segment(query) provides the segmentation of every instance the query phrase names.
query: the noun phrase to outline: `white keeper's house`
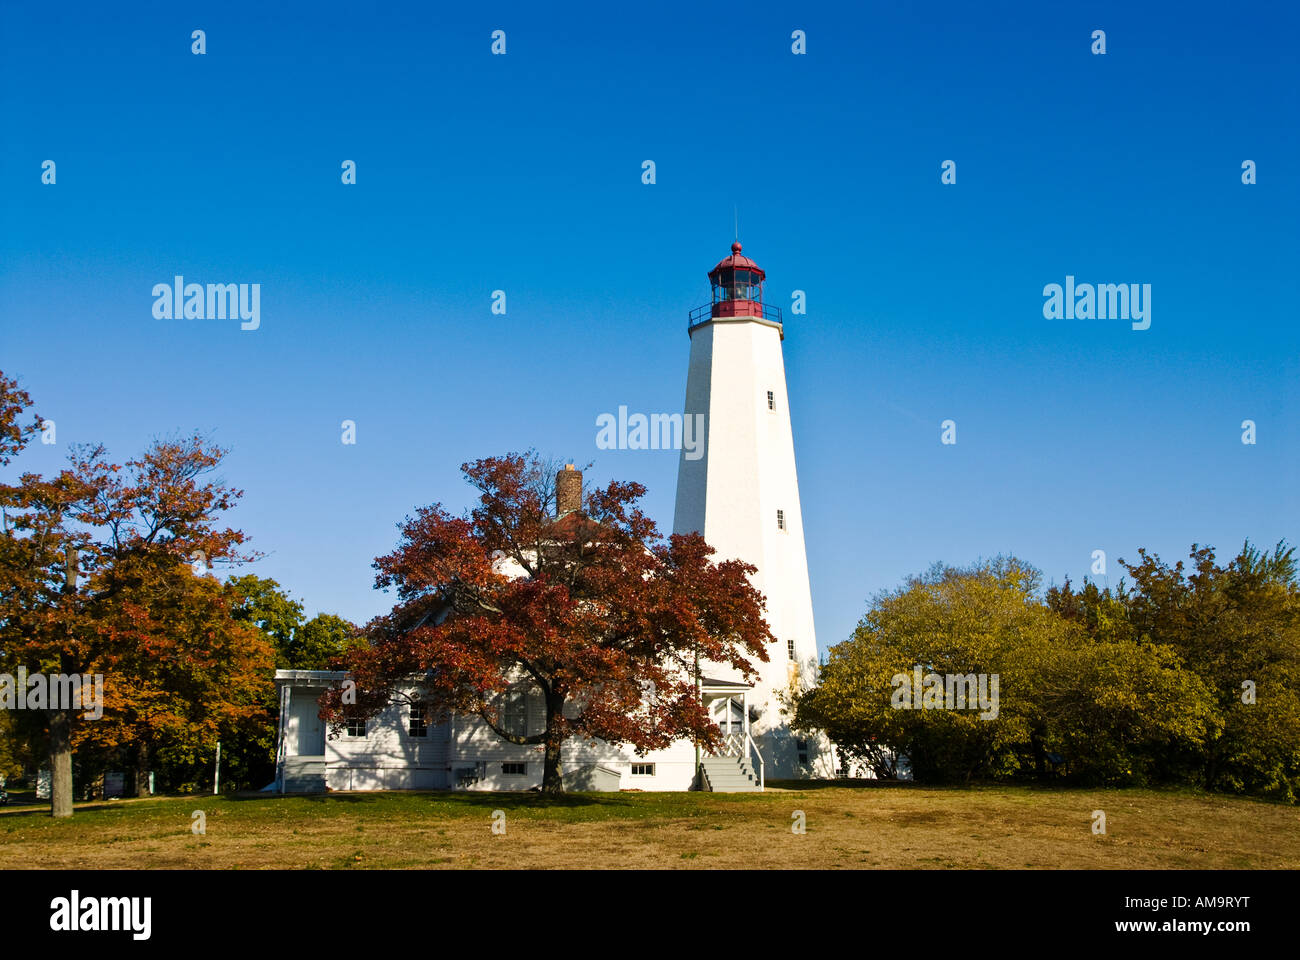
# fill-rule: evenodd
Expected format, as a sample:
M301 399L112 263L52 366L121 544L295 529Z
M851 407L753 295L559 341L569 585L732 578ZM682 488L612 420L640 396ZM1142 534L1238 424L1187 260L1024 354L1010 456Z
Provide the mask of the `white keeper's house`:
M763 301L764 270L742 254L739 242L709 273L712 301L691 312L688 327L691 344L684 414L705 416L704 456L689 460L684 449L679 464L674 533L700 532L721 558L739 558L758 568L751 582L767 599L767 620L777 641L752 684L745 683L726 666L703 664L700 689L725 738L716 756L698 756L695 744L685 739L640 758L632 749L597 741L568 740L563 749L564 786L570 790L759 790L768 780L834 776L832 748L821 735L792 731L782 696L816 682L817 653L782 348L784 328L781 310ZM541 745L520 746L500 739L476 716L455 716L442 724L427 724L409 702L394 703L368 721L351 724L336 739L327 739L317 699L346 676L342 672L281 670L275 674L280 703L276 788L282 792L418 789L524 790L540 786L543 772ZM504 719L510 732L533 735L545 728L542 696L522 687L508 697ZM582 474L569 466L557 476L557 523L579 521Z

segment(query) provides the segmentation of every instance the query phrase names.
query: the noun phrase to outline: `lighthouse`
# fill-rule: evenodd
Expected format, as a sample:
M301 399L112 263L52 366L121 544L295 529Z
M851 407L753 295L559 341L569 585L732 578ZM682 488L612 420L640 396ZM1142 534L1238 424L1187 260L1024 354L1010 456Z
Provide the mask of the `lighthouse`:
M716 551L714 560L739 559L758 568L750 581L767 599L766 617L777 642L768 648L768 663L757 663L759 675L740 707L733 701L715 701L714 718L726 733L735 726L737 710L762 755L768 778L831 776L829 746L822 737L792 730L789 695L810 686L816 679L817 651L793 439L782 347L785 332L781 310L764 301L765 271L743 253L740 242L709 272L712 300L689 314L690 353L684 411L687 419L702 414L705 428L704 456L680 457L673 532L699 532ZM702 668L713 677L733 681L725 667L710 664Z

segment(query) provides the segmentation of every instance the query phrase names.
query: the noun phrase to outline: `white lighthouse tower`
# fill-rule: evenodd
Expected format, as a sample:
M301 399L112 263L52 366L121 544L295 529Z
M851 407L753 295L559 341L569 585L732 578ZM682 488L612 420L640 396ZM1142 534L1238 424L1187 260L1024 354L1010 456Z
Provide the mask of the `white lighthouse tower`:
M817 652L794 449L782 349L784 334L781 310L763 302L764 271L742 253L740 242L709 273L712 301L690 313L688 329L691 346L684 411L687 418L704 415L704 455L696 459L680 458L674 524L675 533L699 532L716 551L715 560L739 559L758 567L751 583L767 598L767 621L777 641L768 651L769 662L757 664L761 676L742 697L714 701L714 716L727 734L739 719L761 752L769 779L832 775L829 744L817 735L793 732L782 696L815 683ZM735 681L728 668L710 664L703 668L710 680Z

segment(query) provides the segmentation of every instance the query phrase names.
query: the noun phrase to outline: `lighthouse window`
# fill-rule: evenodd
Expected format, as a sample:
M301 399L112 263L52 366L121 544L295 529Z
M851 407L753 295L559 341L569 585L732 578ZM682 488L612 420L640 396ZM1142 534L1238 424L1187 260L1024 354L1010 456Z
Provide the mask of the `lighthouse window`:
M783 510L777 509L777 525L779 530L785 530L785 519Z
M770 411L775 411L774 395L774 391L767 391L767 404Z
M787 643L788 655L789 659L793 661L795 658L795 647L793 638L788 638Z

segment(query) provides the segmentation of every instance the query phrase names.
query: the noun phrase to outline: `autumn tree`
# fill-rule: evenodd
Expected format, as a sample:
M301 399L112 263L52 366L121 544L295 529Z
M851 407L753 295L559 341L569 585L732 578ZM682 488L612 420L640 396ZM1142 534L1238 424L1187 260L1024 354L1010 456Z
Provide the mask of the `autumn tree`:
M273 656L257 632L235 624L217 581L201 575L214 564L252 559L243 549L244 535L220 522L242 494L214 476L226 453L199 435L155 441L141 457L116 465L101 446L74 447L69 466L51 481L29 473L0 488L5 533L0 544L0 663L47 674L104 675L104 714L90 729L83 710L48 710L53 815L71 815L71 756L75 742L133 748L141 781L148 770L151 750L206 750L218 732L257 716L258 686L266 683ZM22 428L19 419L30 400L0 376L0 442L5 460L17 453L32 428Z
M78 547L87 546L88 538L71 530L73 519L89 502L94 490L67 469L51 481L32 473L23 473L16 484L0 484L0 662L11 676L19 665L46 676L80 672L89 659L80 632L76 588ZM46 708L41 702L41 736L47 743L52 775L51 813L59 818L72 815L72 710ZM0 373L0 467L7 466L24 448L39 426L39 417L23 422L32 399L16 382ZM29 717L21 725L30 726Z
M111 583L96 576L89 584L86 612L106 676L103 718L80 724L74 744L78 752L88 749L106 753L118 750L129 752L134 760L137 795L147 795L150 770L157 767L176 772L210 769L217 741L225 741L227 769L241 761L236 746L247 741L268 750L275 720L272 647L255 628L232 617L229 598L216 576L197 574L191 564L162 559L158 566L133 556L116 564Z
M457 517L435 503L402 522L397 549L375 561L377 587L396 589L398 604L366 627L369 645L352 653L348 665L358 686L355 706L342 689L323 697L324 716L336 727L347 716L374 714L415 682L429 719L442 719L452 712L477 716L498 736L511 743L541 745L544 758L543 791L562 792L562 747L570 737L597 738L646 752L687 736L712 747L720 736L697 692L696 671L699 661L725 664L752 677L751 657L766 661L771 634L763 617L763 599L747 580L754 568L738 561L712 561L712 550L699 535L662 537L637 505L646 490L640 483L615 481L582 497L577 509L556 513L548 468L536 455L508 455L464 464L462 473L481 496L472 511ZM503 713L507 693L522 683L536 689L544 705L544 730L522 734L508 729Z

